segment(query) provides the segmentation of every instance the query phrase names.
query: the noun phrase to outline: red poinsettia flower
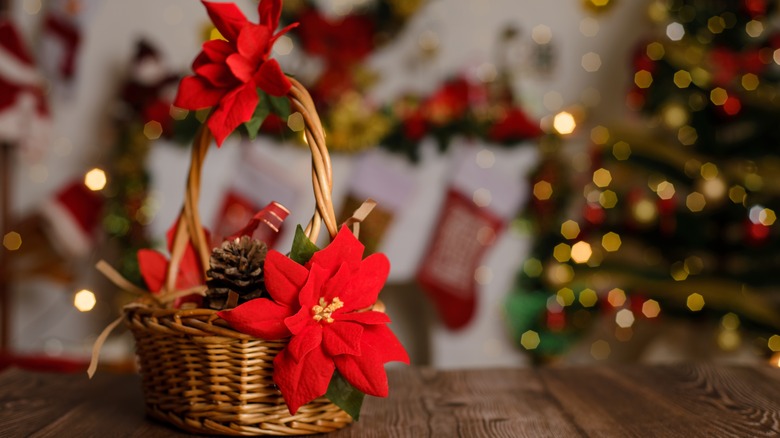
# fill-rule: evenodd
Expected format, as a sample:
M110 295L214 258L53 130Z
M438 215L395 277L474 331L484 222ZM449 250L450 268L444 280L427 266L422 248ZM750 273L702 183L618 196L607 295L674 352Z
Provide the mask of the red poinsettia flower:
M156 294L160 293L165 282L169 264L168 258L160 252L149 249L140 249L137 254L140 272L150 292ZM191 243L187 245L180 262L175 284L176 290L184 290L205 284L204 271L197 253ZM185 302L194 302L198 304L201 300L200 295L192 295L187 297L178 298L174 304L177 308ZM178 220L166 234L168 251L172 251L173 241ZM206 230L206 241L209 241L209 234Z
M276 60L268 59L274 42L283 34L297 24L292 24L274 35L281 13L281 0L261 0L258 7L259 24L249 22L235 4L203 2L213 23L226 40L211 40L203 44L203 50L193 63L194 75L186 77L181 81L174 105L182 108L194 110L210 107L215 107L207 123L219 145L240 124L250 120L259 101L257 87L273 96L284 96L292 86Z
M274 359L274 379L293 414L304 404L325 394L335 369L357 389L367 394L383 397L388 395L388 384L383 365L390 361L410 362L405 349L386 325L391 320L385 314L370 310L386 280L389 270L389 262L383 254L374 254L362 259L364 247L352 234L347 227L343 227L331 244L316 253L304 267L276 251L269 251L265 263L265 282L272 299L263 298L249 301L232 310L220 312L219 316L226 320L237 330L264 339L281 339L290 337L289 345Z

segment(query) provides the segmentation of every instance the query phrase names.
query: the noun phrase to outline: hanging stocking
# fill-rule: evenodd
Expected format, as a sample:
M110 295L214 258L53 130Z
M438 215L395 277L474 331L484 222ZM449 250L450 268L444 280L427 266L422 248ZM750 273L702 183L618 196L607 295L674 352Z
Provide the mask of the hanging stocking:
M81 46L83 29L87 21L96 7L95 0L54 0L47 3L47 9L45 14L41 41L42 67L49 78L53 80L55 84L70 85L75 78L78 53Z
M471 147L465 153L454 180L448 191L432 238L417 274L418 281L434 303L444 324L451 329L462 328L473 318L477 302L476 277L479 273L478 269L486 252L494 243L510 217L516 212L521 200L520 178L515 175L504 175L494 170L480 167L477 162L485 163L479 159L480 148Z
M49 119L48 110L42 87L42 79L35 67L33 60L14 26L9 21L0 21L0 141L20 146L26 155L33 158L40 158L43 148L48 143Z
M101 221L103 198L95 192L91 191L80 181L74 181L63 188L51 199L47 201L40 207L39 212L45 222L47 231L53 244L67 257L73 258L86 256L93 249L95 242L95 234Z
M358 158L350 180L348 194L339 217L343 221L362 205L365 200L370 198L376 201L377 205L368 217L361 223L360 234L360 240L365 246L365 254L375 253L392 223L396 212L403 208L413 193L415 182L411 177L410 165L407 161L382 150L375 149L364 153Z

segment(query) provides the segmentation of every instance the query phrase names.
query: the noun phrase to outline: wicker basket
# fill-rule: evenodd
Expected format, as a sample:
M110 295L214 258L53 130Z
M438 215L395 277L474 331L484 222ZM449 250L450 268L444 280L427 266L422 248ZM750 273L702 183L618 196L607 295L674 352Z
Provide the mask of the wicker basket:
M348 414L323 397L300 408L295 415L291 415L279 391L273 382L273 359L287 344L283 341L265 341L233 330L210 309L175 310L140 301L124 309L124 318L135 337L146 407L150 415L190 432L226 435L294 435L330 432L344 427L353 421ZM301 113L305 122L305 133L312 156L312 172L316 209L305 231L307 236L314 242L323 222L332 239L338 230L331 198L332 174L330 161L321 124L309 94L296 80L290 79L293 85L289 93L293 111ZM192 242L204 267L208 266L210 252L197 212L202 164L211 142L211 135L204 125L194 142L182 216L174 237L170 264L166 279L166 290L173 291L178 267L188 242Z

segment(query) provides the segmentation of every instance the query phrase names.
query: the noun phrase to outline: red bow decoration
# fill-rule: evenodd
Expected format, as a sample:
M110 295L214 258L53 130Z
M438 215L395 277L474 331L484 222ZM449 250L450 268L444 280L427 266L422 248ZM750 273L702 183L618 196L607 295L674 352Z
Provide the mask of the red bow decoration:
M387 315L369 309L375 302L389 272L389 262L384 254L374 254L362 259L364 247L344 226L329 246L315 253L305 267L276 251L269 251L265 263L265 282L272 299L262 298L249 301L231 310L219 312L219 316L229 322L235 329L253 336L269 340L290 338L290 342L274 360L274 379L293 415L301 406L325 394L336 369L355 388L367 394L384 397L389 393L384 364L390 361L409 363L408 354L386 324L391 321Z
M298 23L292 24L274 34L278 26L281 13L281 0L261 0L258 6L259 24L249 22L235 4L203 2L213 23L226 40L213 40L205 42L201 52L192 65L194 75L185 77L180 83L174 106L192 110L215 107L206 123L213 134L218 145L239 125L250 120L259 102L257 87L272 96L285 96L292 86L282 71L277 61L269 58L272 46L277 39Z

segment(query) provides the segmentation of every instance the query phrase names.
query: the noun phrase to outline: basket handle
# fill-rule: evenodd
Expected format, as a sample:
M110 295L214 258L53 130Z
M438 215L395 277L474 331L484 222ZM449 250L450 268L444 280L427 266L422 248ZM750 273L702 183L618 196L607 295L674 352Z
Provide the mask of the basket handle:
M305 138L310 150L312 159L312 181L316 207L312 217L305 229L305 234L313 243L317 241L323 222L332 240L336 236L338 229L332 198L332 169L330 157L326 146L324 130L310 94L296 79L288 77L292 85L287 95L291 102L291 109L301 114L304 121ZM168 291L175 291L175 283L180 263L186 249L188 241L191 241L205 273L208 268L211 251L203 229L198 211L202 168L205 157L213 137L205 124L200 127L193 143L190 167L185 192L184 203L174 237L165 285Z

